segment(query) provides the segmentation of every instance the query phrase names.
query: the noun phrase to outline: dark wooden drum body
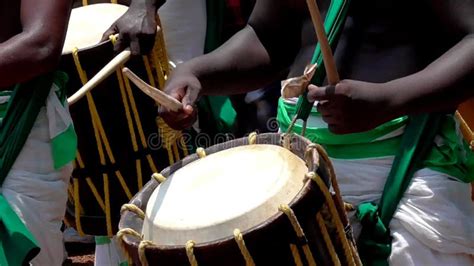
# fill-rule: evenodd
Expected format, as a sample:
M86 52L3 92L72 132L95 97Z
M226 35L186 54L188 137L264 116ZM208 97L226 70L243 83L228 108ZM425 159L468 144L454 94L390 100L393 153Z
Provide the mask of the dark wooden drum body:
M160 199L165 199L172 190L172 184L178 182L176 175L180 169L184 169L201 160L198 155L194 154L171 166L155 176L158 180L151 180L144 187L129 203L122 208L122 215L119 226L120 230L118 235L130 259L136 264L163 265L282 265L335 265L339 262L343 265L356 265L360 264L352 239L352 232L347 220L341 198L329 192L328 185L335 184L332 167L321 147L298 135L289 135L282 139L282 134L261 134L252 140L252 137L240 139L213 146L205 150L206 158L217 157L224 151L255 145L264 147L273 145L289 147L289 151L302 160L307 167L303 176L297 178L301 183L296 196L287 202L281 202L282 206L270 211L266 221L253 225L240 233L231 226L225 230L226 236L205 242L187 241L175 245L156 244L156 238L149 235L152 230L143 233L144 224L148 224L151 217L160 212L163 202L148 202L160 185ZM207 207L199 204L199 198L195 197L189 204L194 208L202 208L202 217L195 217L200 221L204 217L213 215ZM188 176L193 188L206 185L201 182L193 181L193 176ZM241 189L241 199L258 196ZM254 217L250 212L242 217L242 226ZM203 169L204 175L212 173L212 169ZM206 194L212 195L215 191L208 189ZM162 233L154 232L159 240ZM163 177L168 179L159 185ZM151 215L149 204L153 204ZM216 202L225 199L215 198ZM236 182L234 178L227 182ZM261 158L263 163L267 158ZM221 223L219 227L226 228Z
M180 133L169 130L164 123L157 121L157 107L154 101L136 88L122 75L119 68L118 72L113 74L76 103L70 105L70 110L78 137L78 153L69 191L69 198L66 216L66 222L77 229L81 234L102 235L113 235L117 230L120 206L129 201L150 178L151 174L177 161L184 153L182 149L178 149L176 142L180 139ZM69 75L68 95L71 95L79 89L115 56L111 40L99 44L77 43L77 54L74 50L65 48L60 64L60 69ZM148 83L158 84L165 74L158 65L157 55L152 55L132 59L125 64ZM77 9L73 10L71 20L82 20L100 24L104 18L100 16L102 10L109 10L119 5L102 4L79 8L92 8L79 18L75 16ZM107 26L103 24L101 29L88 28L80 29L79 35L95 31L100 35ZM127 7L123 7L114 17L120 16ZM76 43L66 41L70 48ZM163 141L164 131L167 132L167 139ZM70 27L69 32L78 28ZM99 14L99 17L92 15L87 14Z
M457 115L461 123L461 130L467 142L470 144L471 150L474 150L474 98L471 98L459 106Z

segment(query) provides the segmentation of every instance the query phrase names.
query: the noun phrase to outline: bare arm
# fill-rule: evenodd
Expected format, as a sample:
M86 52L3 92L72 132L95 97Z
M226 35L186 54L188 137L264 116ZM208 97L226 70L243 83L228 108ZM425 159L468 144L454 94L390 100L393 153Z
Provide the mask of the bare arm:
M426 68L419 72L401 79L394 80L386 84L387 90L394 91L395 87L399 91L393 97L393 104L400 107L399 114L406 114L430 111L440 111L455 107L468 98L474 96L474 34L470 34Z
M329 90L323 87L310 86L309 100L328 100L318 104L318 109L322 114L324 119L329 125L329 129L336 133L348 133L359 132L371 129L380 124L389 120L403 115L427 112L454 110L458 104L474 95L474 19L472 15L474 11L474 5L469 1L459 1L453 0L449 1L431 0L431 4L445 28L443 32L449 32L450 36L440 34L440 38L454 38L460 41L421 71L407 76L384 83L373 83L351 80L344 80L337 84L334 89Z
M171 127L178 129L190 126L196 117L196 111L193 107L199 95L214 94L226 95L250 91L258 88L270 81L280 77L279 74L284 73L285 69L290 65L300 46L301 18L292 5L293 1L258 0L249 20L249 25L239 32L221 47L211 53L193 59L178 66L166 83L164 90L169 94L183 103L183 111L175 113L160 107L160 114Z
M401 106L400 111L403 113L414 113L428 111L437 111L449 108L453 109L460 103L470 97L474 96L474 15L474 2L467 0L425 0L431 6L444 27L444 32L452 33L450 35L461 40L444 54L421 71L401 79L395 80L387 84L388 90L396 87L402 90L402 92L394 96L394 104ZM441 39L446 36L440 36Z
M273 80L283 77L286 70L293 60L300 47L301 18L288 1L258 0L249 20L248 26L239 32L222 46L211 53L195 58L180 66L184 69L193 73L202 84L201 94L219 94L223 95L247 92L258 88Z
M119 38L114 48L116 51L120 51L128 47L129 47L133 55L146 54L152 49L154 44L157 26L155 18L159 7L165 3L165 0L132 0L126 13L115 22L104 34L102 40L106 40L110 35L118 33L119 34Z
M7 87L25 81L54 69L60 57L68 22L71 6L71 0L21 0L21 31L7 40L0 44L0 87Z

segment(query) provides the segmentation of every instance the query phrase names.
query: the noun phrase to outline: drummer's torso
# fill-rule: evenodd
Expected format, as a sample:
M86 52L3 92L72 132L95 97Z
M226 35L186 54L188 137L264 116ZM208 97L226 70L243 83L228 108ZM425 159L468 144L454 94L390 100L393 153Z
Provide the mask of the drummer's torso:
M394 0L378 0L360 1L352 0L347 19L335 52L335 60L342 79L354 79L372 82L384 82L408 75L420 70L447 50L455 41L452 36L447 36L440 27L440 22L429 5L420 3L422 1ZM291 72L292 76L300 75L307 63L311 58L315 41L314 32L311 22L308 18L304 25L302 33L302 49ZM321 3L320 9L326 10L329 3ZM305 8L305 1L301 1L301 8Z
M0 43L4 42L20 32L21 32L20 9L21 1L16 1L0 0L0 25L2 25L0 28Z

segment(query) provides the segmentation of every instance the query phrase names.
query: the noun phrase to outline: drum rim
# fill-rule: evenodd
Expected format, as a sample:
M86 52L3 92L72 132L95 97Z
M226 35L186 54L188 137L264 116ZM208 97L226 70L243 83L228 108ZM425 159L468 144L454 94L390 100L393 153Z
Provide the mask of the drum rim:
M110 42L112 41L109 39L98 43L86 46L81 48L77 48L79 53L80 52L92 49L105 45ZM73 9L75 9L89 7L96 5L117 5L125 7L128 9L129 8L128 6L116 3L93 3L95 4L90 4L86 6L80 6ZM73 50L63 53L61 53L62 56L71 55L73 52ZM65 38L64 43L66 40ZM66 38L66 37L67 36L63 37Z
M170 175L184 166L199 159L196 154L191 154L180 161L164 169L161 173L165 177ZM146 204L143 204L139 196L143 191L152 189L150 195L159 184L155 180L151 179L144 186L130 201L129 203L137 205L139 209L145 212L146 210ZM257 231L275 222L285 214L281 212L277 212L277 213L269 217L266 221L256 225L246 230L241 232L244 235ZM311 191L313 182L313 181L308 178L297 194L288 205L291 207L295 205L307 195ZM205 149L207 155L218 152L222 150L217 148L223 147L226 143L233 143L239 146L249 145L247 138L240 138L227 142L213 145ZM233 235L229 234L229 236L211 241L199 243L195 244L194 248L197 249L203 248L230 241L235 241ZM161 245L155 244L152 246L147 248L153 251L157 250L161 252L181 250L185 249L185 245ZM126 223L125 218L131 218L130 215L136 218L135 214L127 210L120 217L118 228L120 230L128 227L124 226ZM126 246L137 248L140 242L135 238L131 238L125 234L123 241ZM315 172L319 169L318 165L318 161L324 161L323 157L316 153L317 157L312 156L313 162L313 166L308 166L309 170ZM266 133L257 135L257 138L262 138L266 137L270 139L280 138L285 134L279 133ZM302 136L293 134L293 137L300 138L306 147L313 142ZM323 178L324 183L329 186L330 180ZM140 203L140 206L139 206L135 203ZM326 161L324 164L328 164Z
M99 42L99 43L88 46L81 48L76 48L78 49L77 52L79 53L87 50L91 50L99 47L104 46L111 42L111 40L104 40L106 41ZM72 49L71 51L67 51L69 52L62 53L62 56L65 56L72 55L73 51Z

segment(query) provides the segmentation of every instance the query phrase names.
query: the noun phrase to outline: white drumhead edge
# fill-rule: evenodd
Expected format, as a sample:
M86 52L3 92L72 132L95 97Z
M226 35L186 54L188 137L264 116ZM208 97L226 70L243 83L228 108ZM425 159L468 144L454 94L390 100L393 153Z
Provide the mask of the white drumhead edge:
M175 172L167 181L159 185L151 195L146 210L146 215L142 232L145 239L150 240L159 245L184 245L189 239L199 243L209 242L228 237L232 235L234 229L247 230L264 222L277 213L279 204L289 204L301 190L304 184L304 177L308 170L303 160L286 149L275 145L258 144L238 147L218 152L191 163Z
M99 4L94 4L72 9L65 41L63 47L62 54L69 54L76 47L80 50L93 47L99 44L103 34L110 26L128 10L128 7L120 4L103 3Z

